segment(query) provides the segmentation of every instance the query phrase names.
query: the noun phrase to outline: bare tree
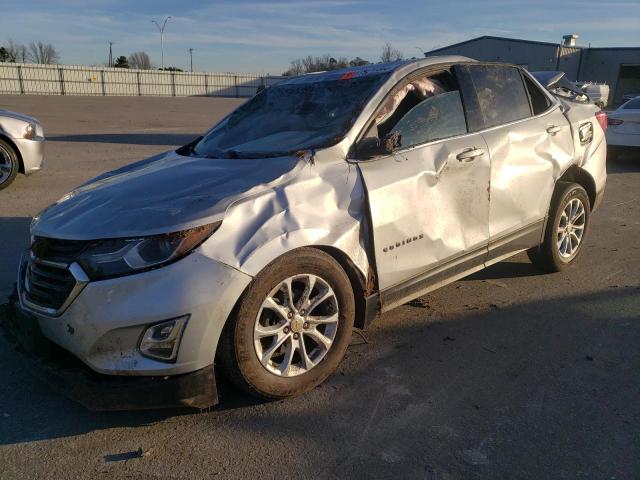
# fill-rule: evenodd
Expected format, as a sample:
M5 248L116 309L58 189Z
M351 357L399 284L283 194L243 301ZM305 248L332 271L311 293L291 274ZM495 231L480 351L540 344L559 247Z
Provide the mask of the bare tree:
M31 42L27 52L27 57L31 62L39 64L55 64L59 63L60 57L55 47L51 44L45 44L39 41L37 42Z
M291 61L289 70L283 73L286 76L323 71L334 70L345 68L351 64L345 57L334 58L328 54L320 56L309 56Z
M381 58L380 56L381 62L390 62L400 60L402 60L404 57L403 53L399 50L395 48L388 42L382 48Z
M17 63L15 62L20 62L25 63L27 56L27 50L24 45L15 43L13 40L9 39L8 44L5 48L7 55L7 61Z
M151 62L148 54L143 51L135 52L129 55L128 61L130 68L147 70L152 68Z

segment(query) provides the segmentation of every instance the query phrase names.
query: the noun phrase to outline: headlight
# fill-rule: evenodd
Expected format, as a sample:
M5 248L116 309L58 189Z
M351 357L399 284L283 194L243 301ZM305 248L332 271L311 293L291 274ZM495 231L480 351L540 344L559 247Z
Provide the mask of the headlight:
M165 265L185 256L198 246L218 229L220 222L179 232L140 238L103 240L93 244L84 252L80 256L77 261L91 280L98 280L131 274Z
M23 138L28 139L34 138L36 136L37 132L36 125L30 123L26 126L23 134Z

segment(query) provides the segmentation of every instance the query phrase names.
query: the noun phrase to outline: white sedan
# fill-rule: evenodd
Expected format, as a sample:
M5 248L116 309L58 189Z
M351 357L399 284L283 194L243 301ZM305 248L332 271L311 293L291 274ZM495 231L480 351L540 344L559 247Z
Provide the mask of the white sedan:
M44 135L41 123L32 117L18 113L0 109L0 190L6 188L15 178L18 173L28 175L42 169L44 162Z
M608 128L606 132L606 139L609 147L608 152L609 158L614 159L620 154L626 151L633 151L640 152L640 95L625 103L616 110L611 113L608 118Z

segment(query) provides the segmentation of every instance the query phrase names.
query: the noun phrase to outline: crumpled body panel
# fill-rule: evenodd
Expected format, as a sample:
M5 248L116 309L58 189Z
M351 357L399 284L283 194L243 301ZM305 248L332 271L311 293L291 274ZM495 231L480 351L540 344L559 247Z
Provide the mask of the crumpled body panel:
M366 196L358 169L342 160L330 161L337 153L339 146L314 155L308 154L300 160L301 165L292 176L253 195L248 195L232 203L227 210L221 227L202 247L208 255L251 275L255 275L271 261L295 248L305 246L326 246L333 247L345 253L359 269L364 279L368 274Z

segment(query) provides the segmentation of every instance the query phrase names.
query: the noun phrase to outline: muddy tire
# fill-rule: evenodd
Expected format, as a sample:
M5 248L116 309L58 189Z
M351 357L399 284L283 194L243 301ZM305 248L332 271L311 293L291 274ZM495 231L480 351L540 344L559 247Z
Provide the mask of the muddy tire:
M252 282L242 296L234 314L224 328L217 359L227 377L238 387L255 396L270 399L279 399L300 394L313 388L322 382L336 369L343 357L350 341L355 315L354 296L348 276L337 262L325 252L311 248L299 248L270 263Z
M1 190L9 186L15 178L19 170L20 163L17 155L13 147L0 138L0 190Z
M590 216L590 204L588 196L583 187L574 183L560 182L553 195L543 243L539 247L528 251L529 258L535 266L546 272L558 272L567 268L576 261L583 249L589 226Z

